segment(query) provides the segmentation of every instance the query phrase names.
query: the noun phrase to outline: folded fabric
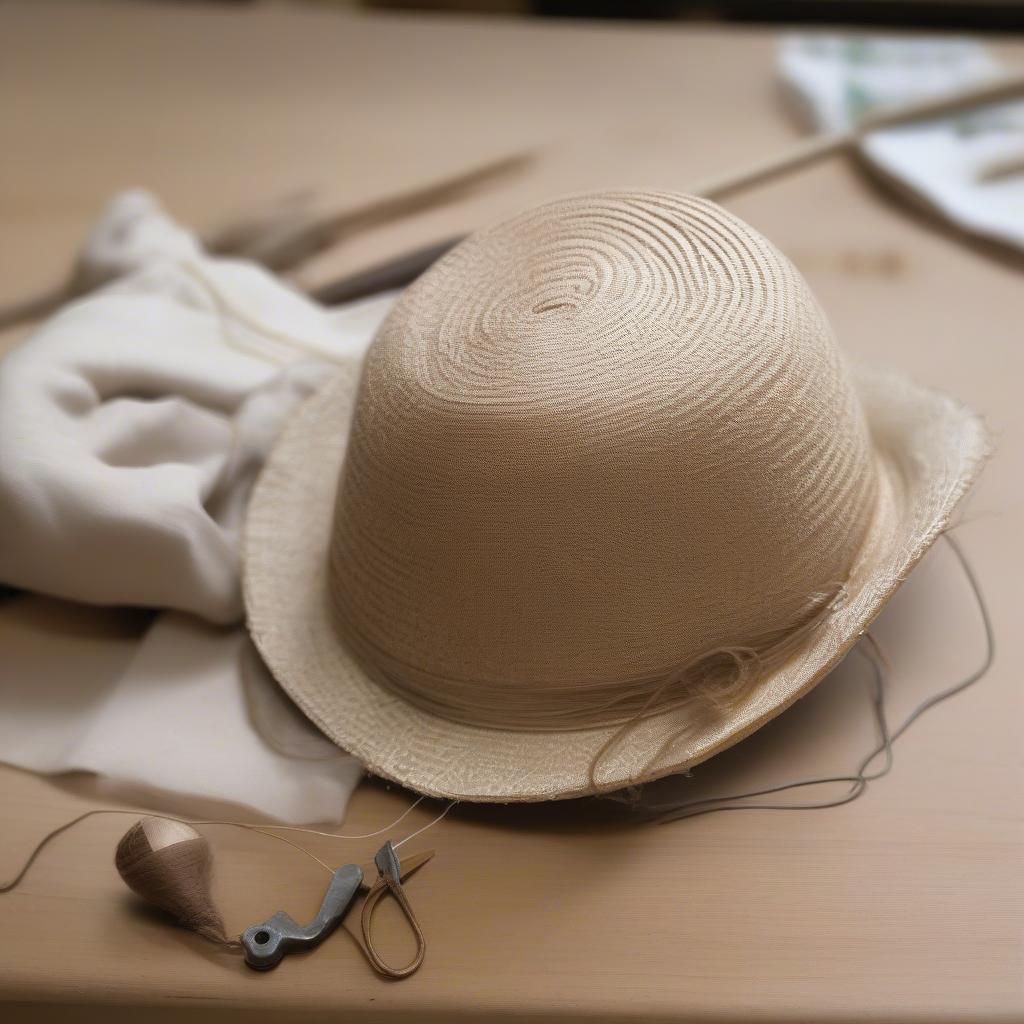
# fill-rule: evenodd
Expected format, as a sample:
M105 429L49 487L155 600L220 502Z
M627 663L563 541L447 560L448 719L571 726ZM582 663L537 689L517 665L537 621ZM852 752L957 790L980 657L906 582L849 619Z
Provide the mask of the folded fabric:
M39 771L86 769L180 793L195 793L241 802L288 821L339 821L360 772L358 764L325 742L285 700L252 654L241 625L238 534L250 487L283 419L339 362L357 360L394 298L386 295L332 314L252 263L207 258L194 236L170 220L145 192L117 196L85 243L78 272L112 284L64 308L0 365L0 583L79 603L174 610L156 617L131 657L101 679L76 689L76 657L53 664L52 630L22 631L18 642L8 634L0 677L0 759ZM17 634L22 598L0 607L0 626ZM270 738L283 730L291 737L286 750ZM68 605L58 615L67 627Z
M1012 101L908 125L869 132L860 143L863 155L879 172L903 186L903 192L967 232L1013 246L1024 246L1024 102ZM901 103L975 84L997 74L1000 66L980 44L969 40L819 36L791 36L781 43L780 75L815 130L838 131L849 127L871 108Z
M0 750L5 761L40 772L57 773L78 767L156 790L229 800L290 822L339 821L363 770L360 764L310 728L262 667L242 628L213 626L193 616L170 612L159 615L140 641L124 620L107 612L25 596L6 606L0 617L0 644L5 652L0 667Z

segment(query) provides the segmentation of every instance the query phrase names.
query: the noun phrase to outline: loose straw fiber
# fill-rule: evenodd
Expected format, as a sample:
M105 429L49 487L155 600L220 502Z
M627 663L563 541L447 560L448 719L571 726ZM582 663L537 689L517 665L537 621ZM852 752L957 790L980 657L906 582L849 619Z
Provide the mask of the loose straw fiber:
M466 800L537 800L581 795L645 781L695 764L752 732L803 694L849 649L944 526L981 466L988 445L979 419L952 400L890 375L850 371L803 277L768 241L709 201L675 194L621 191L555 201L467 239L407 290L373 343L360 381L345 370L307 403L287 428L256 487L247 525L244 576L250 631L276 678L314 721L373 771L426 794Z

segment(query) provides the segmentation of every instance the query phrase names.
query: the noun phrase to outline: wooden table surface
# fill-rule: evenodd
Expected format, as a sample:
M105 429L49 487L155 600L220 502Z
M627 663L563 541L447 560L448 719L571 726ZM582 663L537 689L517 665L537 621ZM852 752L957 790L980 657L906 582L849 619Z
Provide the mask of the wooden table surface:
M982 684L928 714L897 745L895 770L855 803L829 811L725 813L665 827L636 826L620 807L599 800L528 808L458 808L421 841L439 855L409 886L429 941L428 961L418 976L395 985L374 976L346 934L266 975L139 910L111 867L112 847L130 819L94 818L47 849L20 890L0 901L0 1018L169 1019L186 1007L196 1019L410 1020L1017 1021L1024 1019L1024 952L1020 636L1024 430L1024 269L1019 260L964 240L893 198L850 163L833 161L729 202L799 264L854 357L896 366L984 411L1000 443L957 533L985 587L1002 651ZM304 269L301 281L316 282L570 190L625 184L678 188L764 156L797 136L773 83L774 33L748 30L336 15L314 7L23 3L0 5L0 301L17 298L61 277L92 216L117 187L145 184L184 222L206 227L226 214L309 185L334 206L354 204L509 153L535 151L529 168L468 199L361 236ZM667 788L696 795L850 768L873 741L864 664L855 654L808 698L756 736ZM984 655L979 615L953 558L941 542L886 610L875 631L891 662L892 716L968 673ZM218 861L216 897L235 931L279 908L311 917L323 891L323 871L279 844L224 827L209 830ZM88 777L45 779L0 767L0 877L10 876L41 833L97 802L209 815L252 812L101 787ZM91 646L104 636L132 634L123 617L37 601L9 603L0 610L0 642ZM344 832L367 833L394 818L411 797L370 783L356 793ZM368 861L378 841L308 841L320 856ZM382 908L385 945L396 958L406 947L396 914ZM1006 59L1024 61L1024 45L1000 45ZM421 825L437 811L422 805L408 820Z

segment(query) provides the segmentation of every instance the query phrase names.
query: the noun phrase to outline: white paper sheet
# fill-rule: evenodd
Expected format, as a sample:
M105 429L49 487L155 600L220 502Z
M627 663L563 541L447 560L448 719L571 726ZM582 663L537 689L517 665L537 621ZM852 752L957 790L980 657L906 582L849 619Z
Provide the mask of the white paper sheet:
M941 215L965 232L1024 249L1024 102L1012 101L901 127L870 132L860 146L868 161L926 208ZM894 38L815 35L788 36L780 48L780 73L811 127L819 131L837 131L850 127L866 112L876 107L896 105L978 83L999 73L999 65L979 43L967 40L898 37Z

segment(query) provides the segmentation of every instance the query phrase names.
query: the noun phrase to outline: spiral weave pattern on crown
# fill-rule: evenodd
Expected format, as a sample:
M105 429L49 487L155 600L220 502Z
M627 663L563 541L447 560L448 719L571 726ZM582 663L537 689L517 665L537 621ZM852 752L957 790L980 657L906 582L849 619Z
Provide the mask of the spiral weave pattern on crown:
M562 708L591 709L593 722L608 720L608 694L626 690L640 700L710 652L737 649L768 653L820 612L842 584L870 523L875 493L875 471L862 412L828 325L797 270L756 232L707 201L665 193L620 192L573 198L544 206L470 238L407 290L368 353L338 494L331 555L331 594L339 630L375 675L414 700L447 709L451 717L514 727L515 708L557 728Z

